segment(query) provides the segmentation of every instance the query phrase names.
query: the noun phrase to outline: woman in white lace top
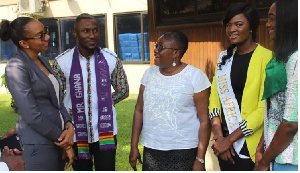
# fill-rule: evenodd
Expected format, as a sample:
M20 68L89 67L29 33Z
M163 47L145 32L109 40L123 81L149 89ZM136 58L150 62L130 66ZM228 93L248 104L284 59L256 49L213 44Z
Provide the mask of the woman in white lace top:
M188 39L181 31L167 31L160 37L155 45L154 52L155 60L154 58L155 65L151 66L144 74L141 83L137 104L135 109L132 129L131 150L129 160L132 168L136 170L136 163L138 159L141 164L141 157L138 148L139 137L142 130L142 138L141 142L144 147L143 158L143 171L180 171L205 170L204 158L209 141L210 133L210 128L208 114L208 103L210 83L205 73L199 69L185 63L181 62L181 60L188 47Z

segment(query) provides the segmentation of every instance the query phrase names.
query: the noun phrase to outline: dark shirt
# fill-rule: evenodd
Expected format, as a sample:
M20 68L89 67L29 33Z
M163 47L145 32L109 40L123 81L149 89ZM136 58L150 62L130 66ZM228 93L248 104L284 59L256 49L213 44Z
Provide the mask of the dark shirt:
M241 103L244 89L247 77L247 73L250 60L254 51L251 52L246 54L240 55L236 53L234 55L232 64L230 78L231 76L231 83L235 97L237 100L239 107L240 111L241 109ZM229 135L229 132L227 126L226 121L224 116L222 116L222 125L221 123L223 135L224 137ZM246 143L245 143L241 151L241 155L242 154L249 156L249 154L247 148ZM222 115L224 115L223 110L222 108Z

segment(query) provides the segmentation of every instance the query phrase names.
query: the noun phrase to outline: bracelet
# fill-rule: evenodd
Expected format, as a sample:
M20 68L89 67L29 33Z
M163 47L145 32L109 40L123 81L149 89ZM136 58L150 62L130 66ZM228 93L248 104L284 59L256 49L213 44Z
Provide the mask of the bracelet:
M202 159L198 157L196 157L196 161L197 160L202 164L206 163L205 162L204 159Z

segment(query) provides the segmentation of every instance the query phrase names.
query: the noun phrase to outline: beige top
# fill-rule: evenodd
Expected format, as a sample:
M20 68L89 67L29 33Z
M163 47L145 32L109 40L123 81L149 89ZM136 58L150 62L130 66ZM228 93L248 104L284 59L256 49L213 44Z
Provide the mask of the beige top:
M59 84L57 80L54 76L54 74L53 76L50 72L49 76L48 76L52 83L54 87L56 95L58 102L58 106L59 104ZM60 116L62 124L62 129L64 129L64 121L62 116L60 112Z

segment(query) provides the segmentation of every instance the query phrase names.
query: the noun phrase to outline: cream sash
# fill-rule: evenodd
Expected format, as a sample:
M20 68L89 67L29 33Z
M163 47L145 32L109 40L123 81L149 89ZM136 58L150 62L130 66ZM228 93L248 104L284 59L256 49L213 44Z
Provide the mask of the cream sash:
M233 59L233 54L228 60L227 58L225 65L222 65L222 70L218 69L217 71L216 78L217 87L220 100L222 105L223 111L229 132L230 134L239 127L239 122L241 122L242 121L238 103L237 101L231 85L231 80L230 76L232 63ZM233 147L238 154L240 158L250 158L246 156L241 154L240 153L240 152L242 148L245 141L245 137L242 138L233 143ZM222 58L227 52L225 51L220 54L219 58L219 62L221 62Z

